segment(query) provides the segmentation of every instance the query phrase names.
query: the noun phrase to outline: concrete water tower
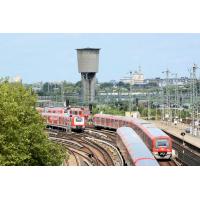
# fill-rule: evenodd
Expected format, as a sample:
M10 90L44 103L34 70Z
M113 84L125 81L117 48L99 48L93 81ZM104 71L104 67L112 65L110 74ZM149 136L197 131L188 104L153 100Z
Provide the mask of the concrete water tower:
M81 72L82 86L82 94L83 102L86 103L91 103L94 101L95 97L96 79L96 73L98 72L99 66L99 53L100 49L98 48L84 48L82 49L75 49L77 50L78 66L78 70L80 74Z

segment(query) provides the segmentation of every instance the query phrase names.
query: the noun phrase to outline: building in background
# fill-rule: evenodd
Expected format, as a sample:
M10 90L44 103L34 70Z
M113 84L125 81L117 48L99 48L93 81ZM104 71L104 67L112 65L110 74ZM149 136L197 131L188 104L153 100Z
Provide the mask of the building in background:
M140 85L144 84L144 75L141 70L141 67L138 68L140 69L133 71L135 72L131 75L133 76L128 76L124 77L121 79L119 80L122 81L123 83L127 83L133 85L138 85L142 84Z

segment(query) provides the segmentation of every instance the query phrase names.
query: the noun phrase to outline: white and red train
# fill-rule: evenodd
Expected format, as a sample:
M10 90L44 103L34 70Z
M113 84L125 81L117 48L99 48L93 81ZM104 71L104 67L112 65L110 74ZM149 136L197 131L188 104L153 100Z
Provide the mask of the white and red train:
M132 128L140 137L155 157L157 159L170 159L172 155L172 141L170 137L165 133L161 130L156 127L151 123L147 121L130 117L118 116L109 115L103 114L96 114L93 119L95 128L104 128L117 129L124 126Z
M42 113L42 117L44 118L45 122L49 128L64 130L68 130L79 131L83 132L85 128L85 121L84 117L76 116L71 116L71 117L67 115L63 114L51 113Z
M132 166L159 166L158 162L157 161L154 157L151 152L144 143L141 139L133 129L129 127L122 127L117 129L117 133L116 142L118 148L123 156L125 165Z
M79 131L83 132L85 128L86 124L86 121L84 115L80 115L78 112L77 115L73 114L70 114L65 108L61 107L54 107L52 108L36 108L39 113L41 114L44 119L47 126L48 127L50 128L63 130L68 131L68 130Z

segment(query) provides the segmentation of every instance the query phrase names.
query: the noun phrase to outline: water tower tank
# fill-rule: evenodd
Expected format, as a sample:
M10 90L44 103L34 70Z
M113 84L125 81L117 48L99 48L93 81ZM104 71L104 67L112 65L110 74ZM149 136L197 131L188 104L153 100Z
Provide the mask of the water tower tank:
M92 72L97 73L98 72L99 64L99 50L101 49L95 48L84 48L82 49L77 49L78 65L79 74L80 73L88 72Z
M95 97L96 79L96 73L98 72L99 68L99 48L84 48L82 49L75 49L77 50L78 68L78 72L81 73L82 85L82 98L84 103L89 103L93 102Z

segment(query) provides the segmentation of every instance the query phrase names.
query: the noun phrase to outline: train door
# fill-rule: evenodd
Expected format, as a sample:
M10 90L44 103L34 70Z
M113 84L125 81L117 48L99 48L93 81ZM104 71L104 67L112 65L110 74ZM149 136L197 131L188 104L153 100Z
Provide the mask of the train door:
M106 122L106 127L109 127L109 118L104 119L106 120L105 124Z
M111 128L111 119L109 117L107 120L107 126Z
M105 125L105 118L101 118L102 121L101 122L104 127Z
M54 116L53 119L53 123L57 125L58 125L59 121L59 117L58 116Z
M115 118L114 122L115 120L114 124L114 128L118 129L117 128L117 122L118 122Z
M47 120L49 124L53 124L52 116L48 116L47 119Z
M64 122L63 117L64 116L60 116L59 119L59 125L61 126L65 125L64 124L63 120Z

